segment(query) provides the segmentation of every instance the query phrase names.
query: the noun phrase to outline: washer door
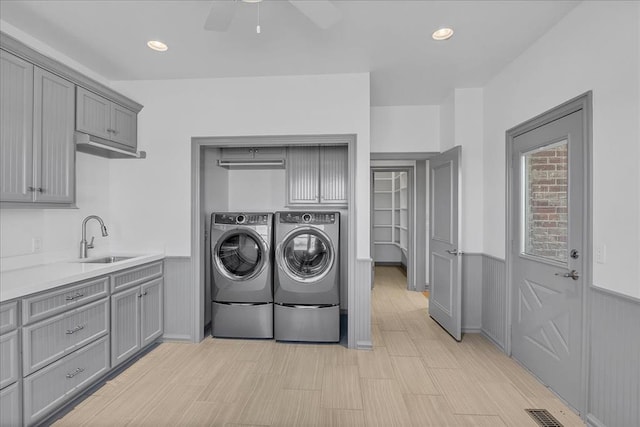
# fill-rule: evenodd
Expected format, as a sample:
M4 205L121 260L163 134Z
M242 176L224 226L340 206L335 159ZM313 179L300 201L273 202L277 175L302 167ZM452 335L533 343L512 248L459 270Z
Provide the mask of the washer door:
M233 229L224 234L217 242L212 255L214 260L215 266L220 273L232 280L240 281L249 280L255 277L261 273L267 265L268 257L268 250L266 244L259 234L250 229Z
M278 248L278 258L279 264L283 271L293 279L300 282L307 283L315 282L322 279L329 273L335 262L335 251L330 239L322 230L312 227L301 227L294 230L287 234Z

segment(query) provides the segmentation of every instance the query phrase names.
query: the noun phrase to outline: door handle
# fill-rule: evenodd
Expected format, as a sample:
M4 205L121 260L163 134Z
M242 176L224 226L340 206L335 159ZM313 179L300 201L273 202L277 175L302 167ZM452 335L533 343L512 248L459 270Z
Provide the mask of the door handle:
M452 249L454 250L446 250L446 252L452 255L461 255L462 253L462 251L458 251L457 249Z
M570 278L574 280L578 280L580 277L579 273L575 270L571 270L570 272L562 274L563 273L555 273L556 276L561 276L566 278Z

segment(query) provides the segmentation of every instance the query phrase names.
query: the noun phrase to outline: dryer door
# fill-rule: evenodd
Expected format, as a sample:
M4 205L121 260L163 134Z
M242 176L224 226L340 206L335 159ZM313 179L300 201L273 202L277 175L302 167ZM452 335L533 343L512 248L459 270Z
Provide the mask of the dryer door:
M322 230L312 227L303 227L295 229L287 234L278 248L278 262L283 271L293 279L299 282L308 283L312 283L321 280L329 273L335 262L335 249L329 237Z
M252 279L261 273L266 267L269 258L267 245L260 235L250 229L233 229L221 236L218 240L212 254L216 270L229 279L237 281L243 281Z

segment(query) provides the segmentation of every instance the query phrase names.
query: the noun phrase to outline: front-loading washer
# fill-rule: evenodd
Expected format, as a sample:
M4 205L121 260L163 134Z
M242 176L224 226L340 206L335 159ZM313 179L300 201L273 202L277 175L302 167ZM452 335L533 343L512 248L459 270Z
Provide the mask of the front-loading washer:
M230 213L212 213L210 230L212 289L212 337L257 338L273 338L273 252L272 245L273 213Z
M291 341L336 342L340 340L340 314L339 310L340 296L339 242L340 228L340 214L336 212L317 211L313 212L300 212L286 211L275 213L275 239L276 249L274 273L274 335L277 341Z

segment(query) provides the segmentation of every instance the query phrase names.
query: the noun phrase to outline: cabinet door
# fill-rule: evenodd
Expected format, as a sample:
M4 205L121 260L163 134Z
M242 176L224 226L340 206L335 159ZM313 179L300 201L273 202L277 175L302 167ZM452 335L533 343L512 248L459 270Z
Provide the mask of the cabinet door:
M21 399L22 395L19 382L0 390L0 426L22 426L22 416Z
M221 160L253 160L254 156L254 147L222 147L221 150Z
M87 133L101 138L108 139L112 139L111 132L111 102L106 99L83 88L77 86L76 107L76 130Z
M163 279L157 279L141 286L141 327L142 347L144 347L163 335Z
M32 193L29 187L33 187L32 158L33 106L33 65L5 51L0 51L0 196L0 201L7 202L32 202Z
M135 354L141 347L140 330L140 287L136 287L111 296L111 365L114 367L125 361L131 356Z
M110 139L132 149L132 151L135 151L137 147L137 117L136 113L115 103L111 103L111 135Z
M35 202L63 203L73 203L75 198L75 160L74 125L74 84L42 69L36 67L34 71L34 129L33 138L35 181Z
M0 336L0 388L3 388L17 381L19 376L19 363L18 358L19 354L18 341L18 332L17 330L10 333Z
M347 146L325 146L320 148L320 204L347 205L348 158Z
M286 170L287 180L287 201L289 205L294 205L317 204L319 201L319 147L289 147L287 155L287 165Z
M254 159L259 160L280 160L285 158L285 147L277 147L265 146L263 147L254 147Z

